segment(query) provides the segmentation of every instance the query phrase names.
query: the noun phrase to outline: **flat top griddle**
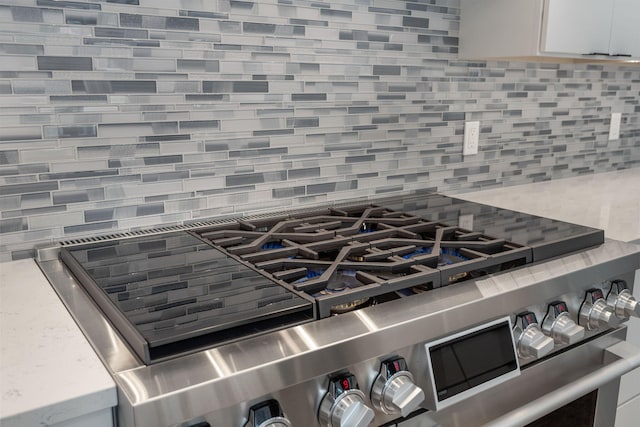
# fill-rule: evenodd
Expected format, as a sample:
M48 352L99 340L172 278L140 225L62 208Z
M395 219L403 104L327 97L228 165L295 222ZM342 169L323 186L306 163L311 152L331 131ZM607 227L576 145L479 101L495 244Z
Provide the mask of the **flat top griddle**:
M229 342L252 335L308 321L314 318L312 302L283 287L184 231L126 239L65 249L61 252L63 259L76 275L93 298L125 337L141 359L148 363L176 353L182 353L206 345Z

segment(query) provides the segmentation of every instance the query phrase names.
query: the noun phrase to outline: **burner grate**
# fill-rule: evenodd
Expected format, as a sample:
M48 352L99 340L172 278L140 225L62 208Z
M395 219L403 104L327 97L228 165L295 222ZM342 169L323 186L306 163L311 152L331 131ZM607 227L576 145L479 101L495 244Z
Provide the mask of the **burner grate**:
M344 311L344 306L357 307L382 295L395 294L407 295L406 289L431 289L501 270L510 264L531 262L530 250L518 244L413 215L374 205L358 206L334 207L317 212L306 212L302 215L288 215L238 220L230 224L220 224L195 231L201 238L232 256L291 289L314 297L318 305L319 316L324 317Z

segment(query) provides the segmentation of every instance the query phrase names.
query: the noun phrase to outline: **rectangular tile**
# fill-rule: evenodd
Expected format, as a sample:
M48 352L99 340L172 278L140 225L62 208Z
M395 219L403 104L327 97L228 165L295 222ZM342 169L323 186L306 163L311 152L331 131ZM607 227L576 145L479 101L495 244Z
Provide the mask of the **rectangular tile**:
M219 71L219 60L207 60L185 59L177 59L177 71L192 71L215 72Z
M196 17L205 18L225 20L229 19L229 14L227 13L215 12L195 10L180 10L179 13L180 16Z
M0 153L0 165L2 165L17 164L19 159L18 150L1 150Z
M425 18L420 18L408 16L404 16L402 21L402 25L406 27L427 28L429 28L429 19Z
M92 58L88 57L73 57L51 56L37 56L38 70L64 70L87 71L91 71L93 68Z
M171 180L171 181L176 180L181 180L186 179L190 177L189 171L179 171L175 172L165 172L142 174L142 182L155 182Z
M111 176L119 174L117 170L84 170L82 171L60 172L48 173L44 173L39 176L40 179L45 180L58 180L75 179L93 177Z
M291 180L303 179L304 178L317 177L321 176L321 169L318 167L310 167L312 168L294 169L289 169L287 172L287 178Z
M71 95L69 96L50 96L50 100L53 104L57 103L74 104L76 105L80 103L84 104L99 103L107 103L107 95Z
M91 202L105 199L105 191L101 188L90 188L85 190L78 190L56 191L52 193L54 205L67 205L77 203Z
M288 127L298 128L319 127L319 117L295 117L293 118L287 118L286 125Z
M306 193L306 188L303 186L294 186L296 187L282 188L274 188L272 191L272 197L276 199L288 199L296 197L304 196Z
M44 126L44 138L82 138L93 137L97 136L97 131L95 125L87 125L83 126Z
M176 64L174 59L164 59L131 58L96 58L93 63L94 69L98 71L165 71L172 72L176 71Z
M23 231L28 229L27 218L23 217L21 218L4 219L0 220L0 233L7 233L18 232Z
M465 120L465 113L463 112L447 112L443 113L443 120L446 121L456 121Z
M58 190L58 182L35 182L37 183L17 184L0 186L0 195L20 194L21 195L31 193L40 193L46 191Z
M352 15L352 11L332 9L322 8L320 10L322 16L336 18L351 19Z
M71 93L71 87L68 80L44 80L40 81L26 80L18 80L13 83L13 93L18 94L64 94Z
M82 234L90 234L112 230L117 230L117 221L105 221L103 222L99 222L87 224L65 226L64 231L65 235Z
M373 65L373 74L376 75L400 75L401 73L401 66L379 65Z
M229 82L225 81L203 81L203 93L265 93L269 92L269 82L255 81L233 81Z
M52 163L64 161L71 161L75 159L75 149L64 147L62 148L46 148L34 150L25 150L21 152L21 161L26 164L33 163L45 163L47 162Z
M155 81L133 80L129 81L123 80L71 80L73 94L74 93L85 93L89 94L104 93L156 93L157 90Z
M3 43L0 43L0 53L20 55L41 55L44 53L44 49L43 45L31 44L4 43Z
M144 38L142 39L148 38L148 30L137 30L131 29L100 27L94 28L94 33L96 37L117 38L131 39ZM101 42L97 38L96 42ZM158 46L159 46L159 42L155 42Z
M294 101L326 101L327 99L327 94L325 93L293 93L291 96L291 100Z
M70 24L74 23L77 25L89 25L93 26L97 25L106 26L111 26L115 27L118 26L118 13L105 13L103 12L78 10L76 11L66 11L65 16L66 22Z
M208 130L219 129L220 125L220 121L216 120L194 120L190 121L179 121L179 128L182 130Z
M276 29L276 25L272 24L252 22L242 22L242 28L243 32L248 33L257 33L270 34L274 34Z
M12 141L31 140L35 140L42 139L42 128L39 126L25 126L21 127L2 127L0 134L0 141Z
M199 31L199 22L197 18L175 17L167 17L148 15L143 15L120 13L120 24L122 27L145 28L179 30Z
M0 62L0 71L7 71L11 72L37 70L36 62L35 58L27 56L13 55L7 55L5 54Z
M54 9L49 9L33 7L13 6L10 8L13 21L20 22L48 23L55 24L59 24L63 23L63 16L62 11Z
M98 135L101 137L123 137L133 135L137 136L148 135L165 134L178 133L178 122L148 122L146 123L107 123L98 125Z
M102 5L98 4L86 3L73 1L57 0L37 0L36 4L39 6L43 6L56 7L76 9L87 9L100 10Z

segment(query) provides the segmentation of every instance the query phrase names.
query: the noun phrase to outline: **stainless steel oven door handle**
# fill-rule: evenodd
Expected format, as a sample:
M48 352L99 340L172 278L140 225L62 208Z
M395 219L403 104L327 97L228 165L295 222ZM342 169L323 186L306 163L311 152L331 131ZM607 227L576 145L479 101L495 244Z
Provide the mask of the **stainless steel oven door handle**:
M510 412L486 424L485 427L516 427L528 424L567 404L617 378L635 369L640 367L640 350L624 341L615 344L605 349L605 361L609 357L618 359L605 365L591 374L557 389Z

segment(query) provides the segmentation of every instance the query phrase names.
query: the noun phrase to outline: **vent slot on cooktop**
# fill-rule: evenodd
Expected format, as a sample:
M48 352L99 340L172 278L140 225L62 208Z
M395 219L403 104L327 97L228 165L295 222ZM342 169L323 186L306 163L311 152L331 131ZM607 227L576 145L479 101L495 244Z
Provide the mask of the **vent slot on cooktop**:
M186 232L171 233L64 248L60 251L62 259L140 358L147 364L169 357L190 352L200 348L226 343L262 333L306 322L314 318L314 305L312 300L274 282Z

